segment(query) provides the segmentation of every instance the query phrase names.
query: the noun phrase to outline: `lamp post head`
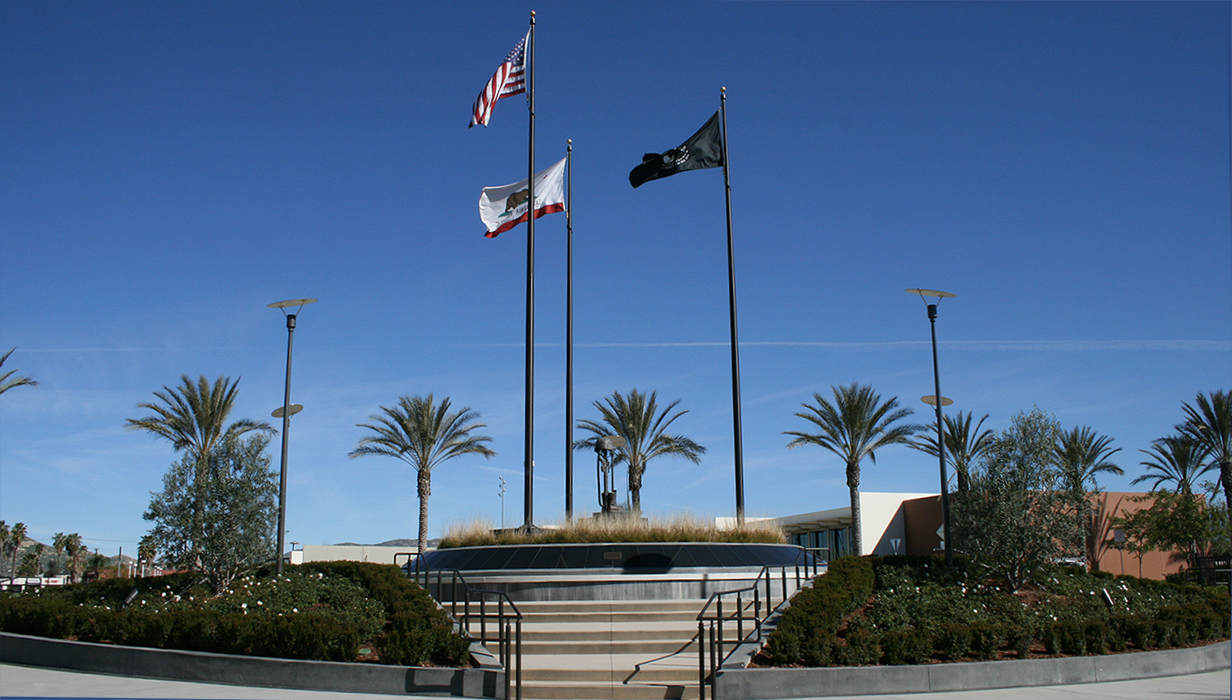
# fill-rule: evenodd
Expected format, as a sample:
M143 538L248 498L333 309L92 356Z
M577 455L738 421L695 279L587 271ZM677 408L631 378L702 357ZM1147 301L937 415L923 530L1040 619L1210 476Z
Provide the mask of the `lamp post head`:
M935 321L937 314L937 306L941 298L948 298L956 296L955 294L942 291L918 288L905 289L907 293L919 295L925 302L928 310L928 317L930 321ZM934 298L937 300L930 303L928 298Z

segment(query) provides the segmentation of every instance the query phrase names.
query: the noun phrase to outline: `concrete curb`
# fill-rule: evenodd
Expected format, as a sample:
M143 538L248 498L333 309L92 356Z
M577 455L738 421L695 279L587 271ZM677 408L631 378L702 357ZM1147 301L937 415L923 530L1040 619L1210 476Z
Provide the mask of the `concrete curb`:
M717 699L768 700L838 696L958 691L1119 681L1199 673L1229 669L1232 656L1232 641L1194 648L1096 656L905 666L845 667L802 669L755 669L723 670L716 677L712 695Z
M473 669L427 668L237 656L199 652L142 648L61 640L4 633L0 633L0 662L84 672L170 680L288 689L396 695L428 695L495 698L504 696L504 672L488 668Z

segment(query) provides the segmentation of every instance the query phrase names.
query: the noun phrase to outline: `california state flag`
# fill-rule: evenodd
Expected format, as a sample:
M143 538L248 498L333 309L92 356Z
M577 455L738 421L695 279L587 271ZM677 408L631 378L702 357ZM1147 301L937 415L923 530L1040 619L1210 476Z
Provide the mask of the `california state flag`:
M486 237L493 238L519 224L528 220L528 180L523 180L513 184L483 189L479 202L480 216L487 229ZM535 175L534 186L535 199L534 216L537 220L546 214L564 211L564 176L566 160L562 160Z

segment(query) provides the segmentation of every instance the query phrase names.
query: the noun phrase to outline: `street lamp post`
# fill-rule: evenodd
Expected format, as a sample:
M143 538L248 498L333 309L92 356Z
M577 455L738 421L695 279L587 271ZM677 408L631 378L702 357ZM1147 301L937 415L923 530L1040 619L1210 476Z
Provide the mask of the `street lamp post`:
M936 408L937 438L943 523L944 553L947 567L953 566L953 549L948 491L948 479L946 465L942 407L949 401L941 395L935 323L937 314L937 306L942 298L955 297L953 293L941 291L915 288L904 291L919 296L926 302L931 329L935 392L932 404ZM935 298L930 304L928 298ZM929 397L924 397L926 404Z
M281 576L284 568L283 551L285 544L285 528L288 439L290 417L294 413L290 399L290 391L292 360L293 334L296 324L297 315L304 305L316 302L317 299L303 298L270 303L266 308L278 308L284 312L288 334L286 374L284 397L284 403L281 409L281 417L283 421L282 433L277 544L276 573ZM286 313L288 307L296 307L295 313Z

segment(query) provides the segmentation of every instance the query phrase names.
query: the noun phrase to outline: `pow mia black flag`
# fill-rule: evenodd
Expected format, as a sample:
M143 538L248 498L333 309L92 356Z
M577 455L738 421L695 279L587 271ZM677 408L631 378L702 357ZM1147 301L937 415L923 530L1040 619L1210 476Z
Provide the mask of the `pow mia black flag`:
M645 182L670 176L685 171L723 166L723 147L719 116L718 111L696 133L678 147L667 151L661 154L651 153L644 155L642 164L634 168L629 175L630 184L636 188Z

